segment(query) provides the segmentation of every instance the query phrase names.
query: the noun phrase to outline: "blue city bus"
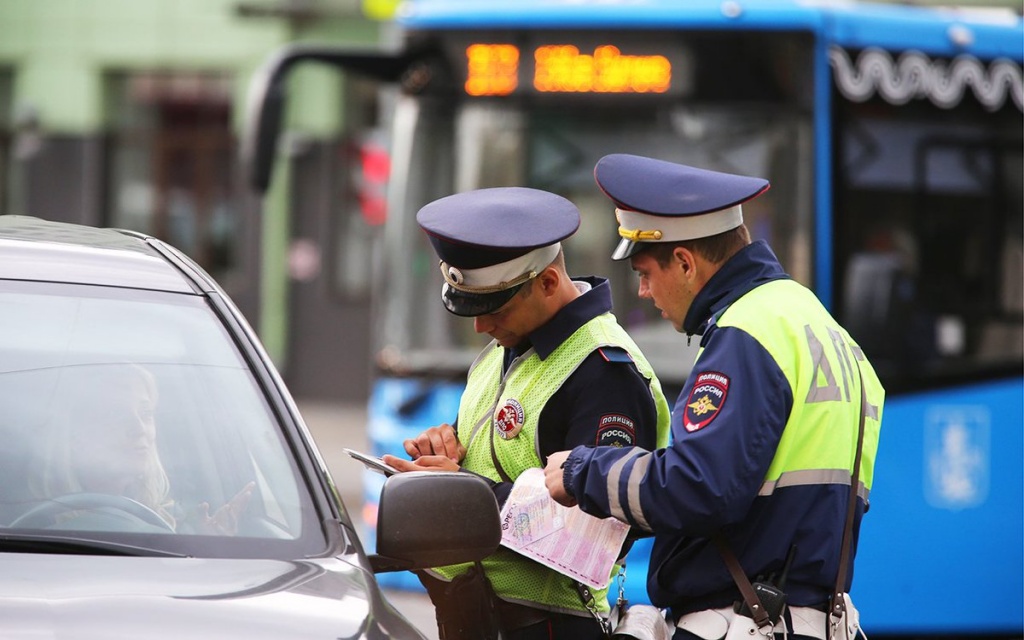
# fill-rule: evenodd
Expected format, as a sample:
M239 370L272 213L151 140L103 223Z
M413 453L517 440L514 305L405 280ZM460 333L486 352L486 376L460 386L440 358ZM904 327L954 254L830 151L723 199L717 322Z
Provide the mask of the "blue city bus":
M449 315L439 302L441 279L433 253L413 217L423 204L451 193L491 186L521 185L555 191L579 205L583 225L566 247L570 272L611 277L617 315L651 360L670 398L679 392L696 351L636 295L637 283L628 266L608 260L617 235L610 204L593 182L596 159L608 153L636 153L711 169L768 178L773 187L743 211L753 237L769 240L789 274L812 289L863 346L888 390L869 513L863 522L852 593L870 637L1020 636L1024 631L1024 164L1022 65L1024 30L1019 12L840 2L662 0L424 0L401 5L396 46L379 52L313 45L291 46L272 58L255 82L246 147L254 184L265 187L288 73L298 62L315 61L380 80L391 166L373 315L376 375L369 404L368 434L373 454L402 452L401 441L432 425L454 421L467 367L484 343L469 321ZM649 540L639 541L627 559L625 590L630 602L644 602ZM368 543L382 477L368 472L366 484ZM392 587L420 588L414 575L404 573L381 577Z

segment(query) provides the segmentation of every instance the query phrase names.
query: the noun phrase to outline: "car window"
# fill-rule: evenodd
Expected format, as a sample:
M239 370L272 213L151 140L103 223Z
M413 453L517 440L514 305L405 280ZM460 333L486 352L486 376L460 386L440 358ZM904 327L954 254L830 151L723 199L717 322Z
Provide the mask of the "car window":
M0 526L13 530L57 532L119 539L145 537L148 543L198 556L266 554L267 543L323 545L314 506L281 429L249 368L223 326L202 297L106 287L0 282L0 466Z

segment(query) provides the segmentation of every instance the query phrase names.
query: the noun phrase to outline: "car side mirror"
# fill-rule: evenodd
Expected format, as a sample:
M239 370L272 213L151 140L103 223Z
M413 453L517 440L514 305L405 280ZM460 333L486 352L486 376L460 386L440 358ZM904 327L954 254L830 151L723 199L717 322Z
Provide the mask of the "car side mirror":
M405 472L388 477L383 487L378 504L376 552L369 559L374 573L421 569L480 560L494 552L500 544L501 532L497 500L486 482L471 474L456 472Z

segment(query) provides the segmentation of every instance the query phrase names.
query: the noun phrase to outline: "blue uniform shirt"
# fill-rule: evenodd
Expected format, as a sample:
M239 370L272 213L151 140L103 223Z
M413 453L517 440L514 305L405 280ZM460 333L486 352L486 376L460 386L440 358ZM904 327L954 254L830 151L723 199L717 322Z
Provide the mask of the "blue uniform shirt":
M788 277L767 244L756 241L728 260L696 297L684 321L684 331L702 336L700 371L723 372L729 379L728 394L710 427L687 431L683 423L695 374L687 380L672 413L672 445L651 455L647 474L631 497L627 479L640 451L576 447L566 462L565 485L586 512L599 516L610 515L607 481L614 463L630 457L621 470L617 499L624 506L638 494L645 522L630 522L655 532L647 589L654 605L671 608L676 616L691 611L726 606L742 598L709 536L723 531L751 579L780 569L792 543L798 545L785 589L790 605L811 606L825 603L834 584L838 560L836 546L843 531L835 526L835 509L845 509L847 489L816 485L779 491L770 496L757 496L794 404L788 380L769 353L746 332L732 327L717 327L714 320L734 301L760 284Z

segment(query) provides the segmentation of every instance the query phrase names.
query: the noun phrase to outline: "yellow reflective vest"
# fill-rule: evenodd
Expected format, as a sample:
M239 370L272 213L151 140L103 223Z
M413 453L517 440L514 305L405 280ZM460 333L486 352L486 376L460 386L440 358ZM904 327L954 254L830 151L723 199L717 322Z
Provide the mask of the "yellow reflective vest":
M659 382L648 362L611 313L605 313L588 321L543 360L532 348L519 357L502 377L503 350L493 341L480 355L471 368L459 408L458 437L468 448L462 467L498 482L503 480L494 461L501 465L506 476L513 480L529 467L543 467L538 450L537 437L538 420L546 403L591 352L599 348L611 346L624 349L632 358L637 369L649 382L649 389L658 411L657 440L659 448L668 442L670 412ZM485 572L497 595L505 600L547 610L568 613L586 612L572 579L508 549L502 548L483 561ZM436 568L430 573L449 581L466 571L470 564ZM606 588L594 591L598 612L609 611ZM495 427L496 415L498 425L505 429L507 438L500 437Z

